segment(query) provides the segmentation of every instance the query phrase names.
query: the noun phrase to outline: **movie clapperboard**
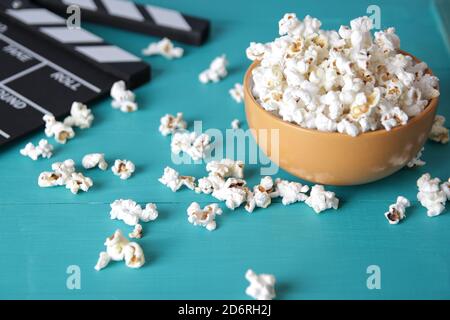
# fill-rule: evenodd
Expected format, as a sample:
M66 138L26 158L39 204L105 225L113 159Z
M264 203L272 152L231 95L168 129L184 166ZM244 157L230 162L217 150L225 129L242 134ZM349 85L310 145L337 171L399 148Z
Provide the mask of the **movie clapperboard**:
M0 147L11 141L43 126L43 114L52 114L58 118L68 114L73 101L88 103L108 94L113 83L119 80L124 80L129 88L135 88L150 80L150 66L138 57L117 46L105 42L101 37L81 28L75 29L67 27L65 12L69 5L74 4L80 6L82 19L103 23L122 28L170 38L187 43L201 45L208 36L209 24L207 20L184 15L174 10L147 5L139 5L123 0L0 0Z

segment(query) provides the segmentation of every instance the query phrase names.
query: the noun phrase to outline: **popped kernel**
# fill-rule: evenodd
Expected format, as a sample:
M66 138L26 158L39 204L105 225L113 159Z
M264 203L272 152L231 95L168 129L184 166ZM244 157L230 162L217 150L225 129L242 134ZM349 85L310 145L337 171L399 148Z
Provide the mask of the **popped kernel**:
M99 271L107 267L111 260L110 255L109 257L108 253L103 251L104 252L100 252L98 261L94 268L97 271Z
M83 157L82 162L82 166L86 169L91 169L97 167L104 171L108 168L108 164L105 160L104 155L103 153L90 153L92 154L87 154Z
M182 152L186 153L194 160L199 160L205 158L210 148L210 136L206 134L201 134L199 135L195 132L175 132L172 137L171 146L171 150L173 154L178 154Z
M208 83L209 82L218 82L222 79L226 77L228 73L227 69L228 63L228 61L225 54L215 58L211 63L208 69L205 70L199 74L199 81L204 84Z
M237 208L246 201L249 193L249 189L246 185L246 181L241 179L233 178L228 178L220 189L213 190L212 196L221 201L225 201L226 207L232 210Z
M337 209L339 204L339 199L335 197L335 193L330 191L326 191L322 185L315 185L311 188L310 195L306 200L305 203L312 208L313 208L316 213L319 213L325 210L333 208L333 209Z
M30 142L26 144L24 148L20 150L20 152L23 156L27 156L33 160L37 160L39 157L46 158L51 158L53 154L53 146L45 139L41 139L36 147L32 142Z
M73 127L77 127L83 129L90 128L94 119L92 112L85 104L78 102L73 102L70 111L70 115L65 118L63 123L68 126Z
M183 48L179 47L175 47L171 40L166 37L157 42L151 43L150 43L147 48L143 49L142 52L143 55L148 56L157 55L161 55L167 59L180 58L182 57L184 52Z
M418 192L417 197L423 207L427 208L427 216L432 217L439 215L444 211L447 198L445 192L441 190L440 185L441 180L438 178L434 178L432 179L430 174L426 173L421 176L417 181Z
M217 174L223 178L232 177L240 179L244 178L244 162L240 160L235 161L231 159L223 159L219 161L212 161L208 162L206 166L206 170L211 174Z
M53 115L46 114L43 118L45 125L45 133L47 137L54 137L55 141L61 144L66 144L67 140L72 139L75 135L75 133L71 126L65 125L64 123L57 121Z
M397 224L406 217L406 208L410 207L410 203L409 200L402 196L398 196L395 204L391 204L389 207L389 211L384 214L386 218L390 224Z
M130 233L129 233L128 237L131 238L139 239L142 238L143 234L143 230L142 225L138 224L137 223L134 227L133 231Z
M125 200L123 199L119 199L110 204L111 209L110 214L110 219L116 219L121 220L128 225L134 226L140 222L138 221L146 222L154 220L158 217L158 213L156 205L152 203L147 204L144 209L136 202L130 199Z
M160 124L159 129L160 133L164 136L166 136L170 134L174 134L175 132L180 130L182 131L186 129L187 125L186 121L184 121L183 117L183 113L179 112L174 116L170 114L167 114L160 119Z
M445 144L449 142L449 129L444 126L446 120L444 116L438 115L436 115L433 123L431 131L429 135L429 139L433 141Z
M113 108L118 109L123 112L133 112L137 110L138 106L135 100L136 99L135 94L131 91L126 89L126 85L124 81L121 80L114 83L111 89L110 94L113 100L111 104Z
M135 167L134 163L128 160L124 160L116 159L114 165L111 169L114 174L115 175L120 177L120 179L125 180L131 177L135 170Z
M308 196L306 194L309 190L309 186L296 182L291 182L277 178L275 181L276 193L278 196L282 198L282 205L288 205L296 202L303 201L307 200Z
M134 242L130 242L123 248L124 254L124 258L126 266L130 268L138 268L142 267L145 263L145 257L143 251L141 247L138 243Z
M93 185L93 181L89 177L85 177L82 173L77 172L73 172L67 180L66 183L66 188L70 190L73 194L77 194L80 190L87 192Z
M231 123L231 128L234 129L239 129L240 127L240 120L236 119L233 119Z
M244 99L244 94L243 85L239 83L235 83L234 87L229 90L229 93L230 95L236 103L242 103Z
M245 273L245 278L249 281L249 285L246 289L246 294L257 300L273 300L276 296L274 287L276 282L274 275L268 274L256 274L251 268Z
M199 225L205 227L209 231L215 230L217 226L215 219L217 215L221 215L222 211L218 204L210 204L206 206L202 209L197 202L192 202L190 206L187 209L188 221L195 226Z
M424 146L417 154L416 156L407 163L407 167L409 168L420 167L425 165L426 163L425 161L421 159L424 150Z
M168 187L174 192L176 192L180 187L184 185L185 186L192 190L196 189L195 188L195 178L190 176L184 176L180 175L177 171L172 168L168 167L167 166L164 170L163 176L157 180L160 182L164 185Z

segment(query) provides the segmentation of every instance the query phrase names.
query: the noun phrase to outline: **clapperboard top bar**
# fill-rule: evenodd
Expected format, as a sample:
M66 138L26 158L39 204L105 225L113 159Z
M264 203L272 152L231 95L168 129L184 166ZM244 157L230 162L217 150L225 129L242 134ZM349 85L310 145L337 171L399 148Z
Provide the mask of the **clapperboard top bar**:
M174 40L194 45L200 45L204 43L209 36L210 24L208 20L183 14L175 10L163 8L151 5L143 5L123 0L32 0L39 4L61 14L65 14L67 7L72 4L78 5L81 9L83 19L94 22L108 24L117 27L161 37L167 37Z

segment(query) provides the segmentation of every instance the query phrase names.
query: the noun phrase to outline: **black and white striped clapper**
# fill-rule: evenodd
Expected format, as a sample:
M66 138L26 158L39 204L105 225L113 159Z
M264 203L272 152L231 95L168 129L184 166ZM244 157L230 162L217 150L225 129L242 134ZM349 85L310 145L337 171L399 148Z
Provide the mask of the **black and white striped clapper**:
M152 5L143 5L124 0L34 0L35 2L56 12L65 14L67 7L72 4L77 5L81 8L83 19L106 24L133 31L141 32L161 37L167 37L173 40L195 45L201 45L207 38L209 34L210 24L208 20L183 14L175 10L160 7Z
M47 113L60 117L67 114L73 101L87 103L109 93L111 86L115 81L124 80L132 89L150 80L150 66L134 55L116 46L105 43L103 39L83 29L68 29L64 18L45 8L39 7L32 3L21 0L20 7L15 6L13 1L0 0L0 146L43 126L42 116Z

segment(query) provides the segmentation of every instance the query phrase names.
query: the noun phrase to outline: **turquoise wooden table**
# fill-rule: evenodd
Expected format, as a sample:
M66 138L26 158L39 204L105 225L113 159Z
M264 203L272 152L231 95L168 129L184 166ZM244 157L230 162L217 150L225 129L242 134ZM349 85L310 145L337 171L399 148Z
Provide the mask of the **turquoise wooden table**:
M248 268L276 275L278 299L333 299L450 298L450 213L448 208L440 217L429 218L416 199L416 179L425 172L444 178L450 177L450 147L427 142L424 156L427 166L412 170L404 169L384 180L361 186L331 188L341 200L341 208L318 215L303 203L285 206L278 201L267 209L248 214L242 208L233 212L225 208L223 216L218 217L218 228L214 233L187 223L186 209L193 200L205 205L215 200L209 196L196 194L186 189L173 193L157 181L166 165L171 165L184 174L200 177L205 175L204 165L172 165L169 138L161 136L158 131L159 119L163 114L183 111L188 121L202 120L204 128L227 129L233 118L245 120L243 105L236 104L227 93L235 82L240 82L249 63L245 56L245 50L250 41L269 41L277 35L277 21L286 12L295 12L301 17L308 14L321 18L325 28L336 28L355 17L364 15L369 4L380 5L382 27L395 26L402 41L402 48L427 61L441 81L441 98L439 113L450 118L450 66L443 25L432 1L251 1L165 0L152 0L151 3L175 8L187 13L212 19L211 41L201 47L185 46L185 57L171 62L160 57L145 58L152 64L154 80L136 91L140 108L137 113L125 114L111 108L109 98L92 106L96 121L91 129L77 132L76 138L64 146L58 145L53 159L34 161L19 155L19 150L28 140L36 142L45 135L39 132L0 151L0 298L128 299L246 299L244 274ZM99 273L93 269L106 237L119 228L128 233L132 229L121 222L109 220L109 203L120 198L131 198L142 204L154 201L161 212L158 220L144 224L145 237L138 242L144 247L147 263L141 270L127 269L123 263L114 263ZM110 172L88 171L95 184L90 192L74 195L64 188L41 189L36 185L40 171L49 170L52 162L72 158L79 164L83 154L102 151L110 162L117 158L126 158L135 162L138 170L131 179L124 182ZM156 38L103 26L85 23L85 27L135 54ZM197 79L198 73L207 67L211 59L225 52L230 60L230 75L219 84L201 85ZM399 194L413 201L406 218L400 225L389 225L383 214ZM377 265L381 272L381 289L369 290L367 286L367 267ZM71 265L81 272L81 289L67 287ZM246 171L249 184L254 185L260 178L259 165L250 165ZM294 180L292 176L280 170L277 176Z

